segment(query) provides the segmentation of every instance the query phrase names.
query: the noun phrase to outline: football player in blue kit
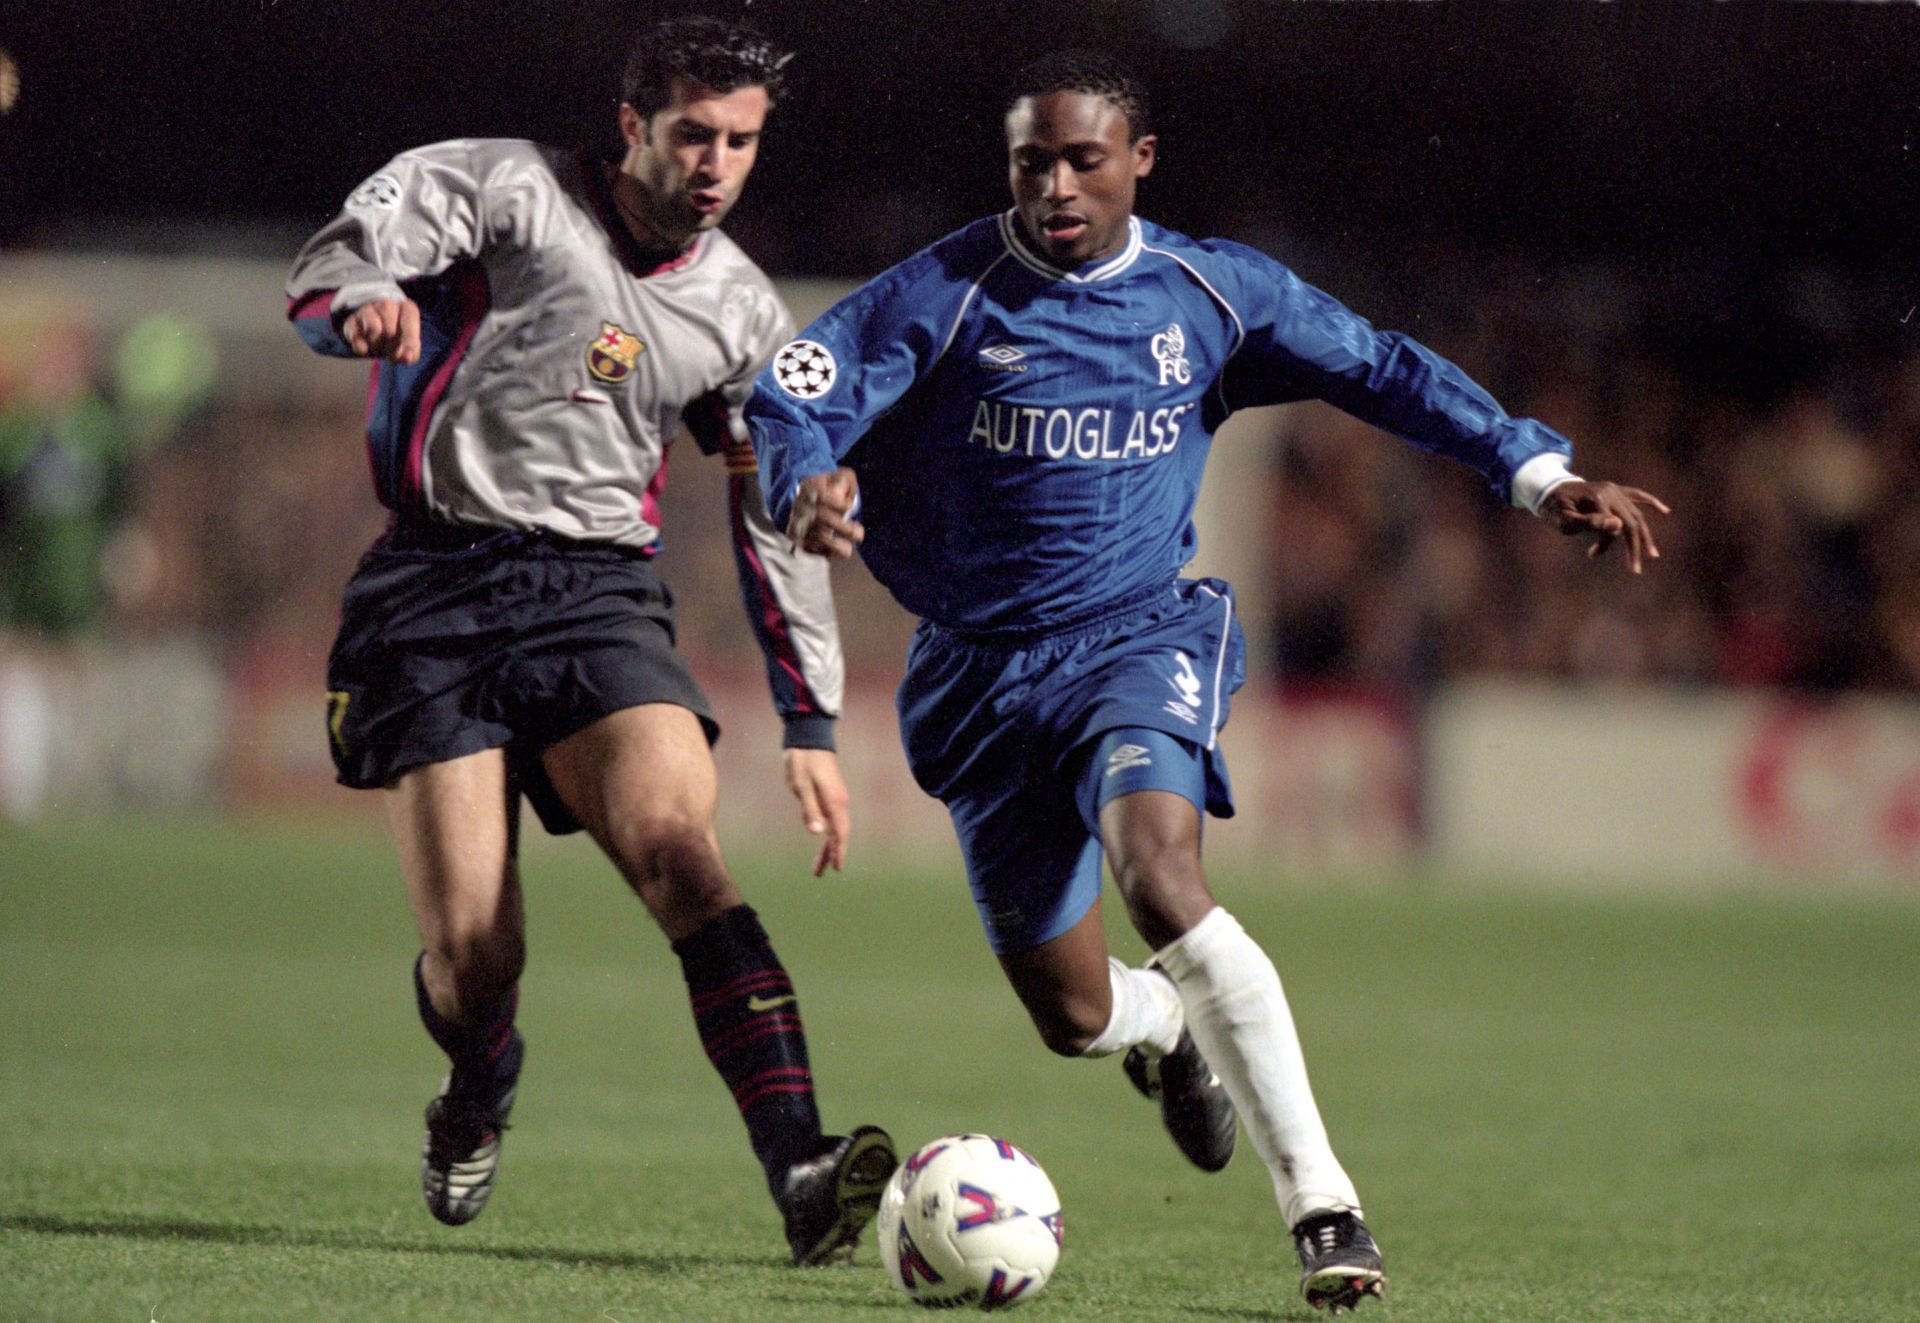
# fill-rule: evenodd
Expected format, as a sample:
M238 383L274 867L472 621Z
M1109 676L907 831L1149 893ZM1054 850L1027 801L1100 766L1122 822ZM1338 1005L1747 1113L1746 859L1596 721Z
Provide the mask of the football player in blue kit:
M1062 53L1029 65L1013 88L1006 120L1014 208L960 230L866 284L805 329L761 374L748 409L770 511L803 549L838 558L858 552L902 604L920 616L898 697L903 740L916 781L948 806L987 937L1047 1046L1065 1056L1119 1054L1189 1159L1208 1171L1225 1166L1242 1123L1270 1173L1302 1267L1301 1291L1312 1305L1345 1311L1386 1288L1381 1257L1318 1113L1284 992L1271 960L1211 894L1201 864L1201 814L1233 812L1219 736L1245 663L1229 585L1178 577L1197 547L1192 515L1212 434L1238 408L1315 398L1479 470L1502 498L1591 541L1591 555L1620 542L1633 573L1657 554L1646 511L1666 509L1652 494L1574 475L1569 441L1535 421L1514 419L1457 368L1413 341L1372 326L1268 256L1229 241L1197 241L1133 216L1136 186L1155 163L1144 92L1124 67L1096 53ZM1109 956L1099 914L1102 855L1152 960L1133 969Z

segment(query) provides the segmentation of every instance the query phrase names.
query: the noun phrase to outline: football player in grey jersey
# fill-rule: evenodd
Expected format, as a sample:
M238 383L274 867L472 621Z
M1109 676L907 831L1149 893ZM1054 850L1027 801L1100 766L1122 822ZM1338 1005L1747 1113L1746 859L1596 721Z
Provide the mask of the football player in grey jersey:
M471 1221L490 1194L525 1049L513 1022L525 942L516 834L522 794L551 831L588 830L636 892L680 956L701 1041L737 1102L799 1264L847 1257L895 1163L890 1138L874 1126L823 1135L794 987L724 865L714 829L716 721L673 640L671 600L653 568L666 451L683 424L705 452L725 455L740 583L785 727L785 771L807 828L822 838L813 871L842 865L849 831L847 795L832 744L844 673L824 561L800 555L768 521L741 412L755 375L792 333L791 319L766 278L718 228L749 177L788 56L751 28L686 18L648 29L632 48L618 114L625 151L616 161L509 140L455 140L404 152L363 184L299 254L287 286L289 318L316 351L375 360L367 435L376 488L393 519L350 580L328 669L329 736L342 783L383 791L423 949L413 972L420 1016L452 1067L428 1111L422 1182L430 1211L449 1225Z

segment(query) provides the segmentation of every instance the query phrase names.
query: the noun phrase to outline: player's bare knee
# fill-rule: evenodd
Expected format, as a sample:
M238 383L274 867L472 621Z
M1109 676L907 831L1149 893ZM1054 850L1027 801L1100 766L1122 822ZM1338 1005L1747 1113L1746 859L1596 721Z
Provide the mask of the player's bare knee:
M695 815L657 816L631 822L623 833L616 862L638 894L657 915L667 908L678 912L717 912L739 902L725 869L711 825Z
M662 880L700 871L715 848L710 824L687 812L655 812L642 815L631 815L615 821L608 844L617 865L633 880Z
M1037 1026L1044 1045L1054 1054L1069 1058L1076 1058L1084 1055L1086 1050L1098 1037L1098 1031L1085 1031L1080 1029L1047 1022L1039 1022Z

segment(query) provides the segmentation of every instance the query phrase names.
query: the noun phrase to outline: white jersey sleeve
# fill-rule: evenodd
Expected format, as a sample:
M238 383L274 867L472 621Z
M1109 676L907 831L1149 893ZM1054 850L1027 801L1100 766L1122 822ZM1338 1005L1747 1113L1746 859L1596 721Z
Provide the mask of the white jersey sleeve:
M727 465L729 512L743 603L764 655L775 705L785 721L786 746L832 748L832 721L841 714L844 692L844 659L833 604L828 561L800 552L770 517L760 486L757 460L743 412L757 375L794 333L792 317L775 296L755 311L740 372L687 414L687 424L704 451L720 450Z
M288 295L295 300L320 290L333 291L331 311L335 318L373 301L403 297L399 282L443 273L459 259L479 256L486 234L485 183L476 169L474 139L437 143L400 154L355 189L335 218L311 238L297 257L288 284Z

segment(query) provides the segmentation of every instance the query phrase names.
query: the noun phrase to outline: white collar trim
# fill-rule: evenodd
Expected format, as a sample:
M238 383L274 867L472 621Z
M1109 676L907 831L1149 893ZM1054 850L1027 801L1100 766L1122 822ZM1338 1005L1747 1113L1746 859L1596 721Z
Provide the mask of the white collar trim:
M1128 239L1118 253L1098 265L1070 271L1055 267L1034 254L1019 238L1016 227L1019 223L1015 209L1010 209L999 216L1000 233L1008 253L1023 265L1047 278L1079 283L1090 283L1105 280L1120 274L1133 264L1143 249L1143 237L1138 217L1128 216Z

